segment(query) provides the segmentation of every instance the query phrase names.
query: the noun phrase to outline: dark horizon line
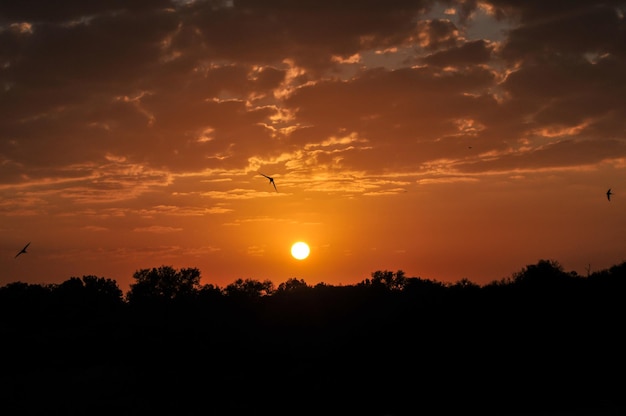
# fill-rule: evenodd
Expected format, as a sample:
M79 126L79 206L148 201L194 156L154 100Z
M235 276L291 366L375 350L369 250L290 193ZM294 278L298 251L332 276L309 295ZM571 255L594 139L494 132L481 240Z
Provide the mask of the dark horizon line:
M460 285L471 286L482 288L495 285L513 283L516 277L524 273L530 267L534 267L543 264L547 264L562 274L577 278L588 278L594 275L610 272L611 269L622 266L626 266L626 260L603 269L591 272L590 267L586 268L587 274L584 276L573 270L569 271L564 270L560 263L554 260L540 259L534 264L528 264L510 275L499 279L494 279L486 283L479 284L468 278L461 278L453 282L418 276L406 276L402 268L395 271L384 269L380 269L370 273L370 277L351 284L332 284L321 281L312 285L307 283L305 279L294 277L286 279L283 283L293 281L304 282L306 287L313 288L318 286L331 287L353 287L368 284L377 273L384 273L391 276L401 275L403 279L414 279L441 285L445 287L451 287ZM85 274L80 277L76 276L71 276L60 283L28 283L21 280L16 280L0 285L0 288L13 284L17 284L22 283L30 285L47 286L57 286L69 280L90 277L112 281L119 287L119 284L116 279L90 274ZM208 287L223 290L232 285L243 282L257 282L262 283L269 282L276 289L281 284L277 285L270 279L265 279L261 280L254 278L237 278L230 283L223 286L212 283L199 284L199 288ZM158 270L165 268L169 268L177 272L181 271L194 270L201 274L200 268L192 267L182 267L177 269L170 265L162 265L157 267L139 269L133 274L132 279L138 272ZM128 285L132 288L133 282Z

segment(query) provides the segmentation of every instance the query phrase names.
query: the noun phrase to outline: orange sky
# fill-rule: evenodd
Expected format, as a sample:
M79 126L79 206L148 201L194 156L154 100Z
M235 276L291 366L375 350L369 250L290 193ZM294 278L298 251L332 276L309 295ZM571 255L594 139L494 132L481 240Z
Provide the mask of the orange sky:
M454 282L466 278L480 284L504 278L541 259L550 259L581 275L626 261L626 7L623 1L520 2L515 0L469 1L434 1L284 2L268 0L180 1L159 0L127 8L127 2L60 1L33 7L30 1L1 3L0 15L0 286L11 282L56 283L87 274L114 279L125 292L135 270L163 266L199 268L203 282L224 286L241 277L280 283L293 277L313 283L353 284L370 277L375 270L403 270L407 276ZM312 255L301 262L290 257L290 245L299 239L309 243ZM259 172L275 177L278 193ZM28 254L14 256L29 241ZM615 194L609 202L605 193L610 187Z

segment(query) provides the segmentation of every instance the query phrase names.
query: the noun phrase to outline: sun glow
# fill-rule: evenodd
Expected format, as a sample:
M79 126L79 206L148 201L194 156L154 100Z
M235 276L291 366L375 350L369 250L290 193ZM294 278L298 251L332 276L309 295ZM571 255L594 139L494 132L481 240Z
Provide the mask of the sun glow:
M298 260L302 260L307 258L309 256L310 250L309 246L306 243L302 242L297 242L292 245L291 249L291 253L294 258Z

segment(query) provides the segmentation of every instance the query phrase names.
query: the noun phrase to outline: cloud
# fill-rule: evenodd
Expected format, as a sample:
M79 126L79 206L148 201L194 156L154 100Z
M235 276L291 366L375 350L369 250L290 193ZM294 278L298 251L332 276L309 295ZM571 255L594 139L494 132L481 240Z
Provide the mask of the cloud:
M328 209L337 201L353 203L347 221L366 221L367 204L413 196L421 185L469 188L553 173L564 181L574 172L586 172L585 187L605 186L609 173L621 176L625 156L626 104L624 97L626 10L622 1L521 2L511 0L459 1L280 1L268 0L224 1L78 2L70 0L52 3L25 1L0 3L0 213L15 234L39 221L50 220L63 230L105 231L97 235L125 239L120 230L173 238L200 227L236 225L243 241L249 228L283 211L284 226L305 208ZM275 176L278 194L258 172ZM209 247L196 235L188 240L197 247ZM232 244L242 248L254 245L244 241ZM176 217L175 227L166 221Z
M164 234L178 232L182 231L183 229L181 228L165 226L151 225L153 226L142 227L138 227L133 229L134 232L143 232L159 234Z

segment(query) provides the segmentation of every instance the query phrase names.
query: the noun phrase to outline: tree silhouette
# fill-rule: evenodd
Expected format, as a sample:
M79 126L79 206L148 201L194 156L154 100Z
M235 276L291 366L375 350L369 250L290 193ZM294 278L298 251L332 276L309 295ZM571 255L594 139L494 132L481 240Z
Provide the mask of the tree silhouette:
M569 276L565 273L562 266L558 262L551 260L547 260L541 259L534 265L528 265L519 272L513 275L513 283L516 285L525 286L546 287L561 283Z
M286 292L290 293L307 289L309 287L303 279L290 278L286 281L279 284L277 291L281 293L285 293Z
M378 270L371 274L371 280L367 279L361 283L367 286L382 287L388 290L402 290L406 282L406 278L405 274L402 270L398 270L396 273L387 270L383 271Z
M116 304L123 301L124 294L115 281L107 278L90 275L84 276L82 278L87 296L92 300L106 302L110 302Z
M108 318L117 313L124 304L123 299L123 293L114 280L90 275L81 278L73 277L57 285L51 285L51 291L58 311L63 311L68 317L73 316L77 319L104 318Z
M169 301L192 297L200 288L201 272L196 268L184 268L177 270L170 266L162 266L158 268L146 269L137 270L133 275L134 283L130 285L130 289L127 294L127 298L130 303L146 301Z
M30 284L18 281L10 283L0 288L0 321L10 319L14 322L21 322L36 319L47 314L50 308L52 301L52 289L50 285Z
M274 293L274 284L269 280L260 281L253 279L241 279L241 278L226 286L224 291L227 296L231 297L253 299L259 298L263 296L268 296Z

